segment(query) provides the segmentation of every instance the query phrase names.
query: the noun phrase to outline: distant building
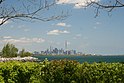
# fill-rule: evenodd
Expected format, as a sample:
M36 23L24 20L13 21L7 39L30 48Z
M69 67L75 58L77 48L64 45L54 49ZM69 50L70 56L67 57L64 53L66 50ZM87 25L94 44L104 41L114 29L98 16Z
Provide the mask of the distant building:
M35 50L33 54L37 55L41 54L40 53L36 51Z
M41 51L41 54L44 55L44 51Z
M65 42L65 45L66 49L64 50L63 48L59 49L58 48L54 48L50 46L50 48L45 50L46 51L41 51L40 54L43 55L81 55L82 53L83 52L78 52L75 50L68 50L67 47L67 42ZM39 52L35 51L34 54L39 54Z

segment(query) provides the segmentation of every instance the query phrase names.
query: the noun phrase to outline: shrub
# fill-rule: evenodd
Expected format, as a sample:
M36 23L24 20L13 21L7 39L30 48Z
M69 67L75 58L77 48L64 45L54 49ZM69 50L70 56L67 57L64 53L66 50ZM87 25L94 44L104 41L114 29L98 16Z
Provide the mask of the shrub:
M77 71L77 66L79 63L75 61L68 60L64 59L66 60L54 60L52 61L43 68L42 67L42 71L41 69L43 75L42 76L43 81L44 80L48 83L69 83L75 80L76 79L75 75L76 69Z
M0 62L0 83L123 83L124 81L124 64L120 63L103 63L105 62L99 63L94 63L90 64L86 62L81 64L75 61L69 60L58 60L48 61L46 58L44 61L39 63L35 62L24 62L14 61L4 62Z
M33 62L31 63L32 62L27 62L23 63L25 62L11 61L12 62L8 61L10 62L4 62L6 63L1 62L0 64L0 68L1 72L0 70L1 74L0 72L0 78L4 79L2 80L0 80L0 83L2 82L5 83L30 83L31 82L32 83L34 81L38 81L37 77L36 76L38 72L37 73L38 64Z
M101 62L103 63L95 63L91 64L85 63L78 65L78 71L76 72L77 76L77 80L78 78L77 82L80 83L84 82L85 83L94 83L92 82L97 83L123 83L124 81L124 65L119 63L105 63Z

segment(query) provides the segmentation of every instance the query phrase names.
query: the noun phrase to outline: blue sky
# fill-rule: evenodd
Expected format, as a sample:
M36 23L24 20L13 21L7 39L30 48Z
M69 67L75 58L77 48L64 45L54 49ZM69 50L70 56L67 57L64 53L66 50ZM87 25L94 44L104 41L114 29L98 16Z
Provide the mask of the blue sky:
M27 50L32 52L35 51L39 51L44 50L50 47L50 46L60 48L64 48L64 45L65 41L68 41L68 49L74 49L78 51L80 51L87 54L87 53L96 54L124 54L124 25L124 8L120 8L116 9L111 12L111 16L110 17L106 11L101 11L98 17L96 18L94 18L95 15L94 10L93 8L89 8L85 9L79 7L77 8L76 6L72 5L73 3L68 2L68 4L62 5L59 2L60 7L56 8L58 9L57 11L65 9L65 11L69 9L72 11L68 13L72 16L70 16L64 20L59 20L46 22L36 21L29 22L17 20L13 21L9 21L0 27L0 49L8 42L15 44L19 49L25 48ZM49 13L53 13L51 10L48 14L49 16Z

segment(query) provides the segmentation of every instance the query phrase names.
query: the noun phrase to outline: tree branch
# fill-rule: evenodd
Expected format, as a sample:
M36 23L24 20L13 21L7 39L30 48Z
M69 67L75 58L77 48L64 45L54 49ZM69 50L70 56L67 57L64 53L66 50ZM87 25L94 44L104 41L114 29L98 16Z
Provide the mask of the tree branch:
M20 2L17 0L20 4L19 5L21 4L21 6L18 10L18 7L13 5L14 4L7 6L7 7L0 4L1 9L0 10L0 25L2 25L9 20L14 19L28 19L26 20L31 19L33 19L42 21L46 21L57 20L63 19L68 16L68 13L63 14L63 11L61 14L57 15L52 15L48 17L41 16L43 12L47 11L55 5L56 5L56 0L51 0L51 3L50 0L46 1L48 0L36 0L38 1L34 0L35 1L31 0L25 0L27 1L20 0L23 2ZM0 0L3 1L5 0Z
M116 8L120 8L124 7L124 3L119 0L112 0L113 2L114 3L109 2L108 5L106 0L106 6L104 2L103 4L102 1L95 1L91 0L89 1L88 1L86 6L84 7L90 7L88 6L96 8L96 13L95 17L96 17L100 14L99 13L100 8L101 10L105 9L109 12L110 12L114 9ZM110 5L110 3L111 3L111 4Z
M0 0L0 4L4 1L6 0Z

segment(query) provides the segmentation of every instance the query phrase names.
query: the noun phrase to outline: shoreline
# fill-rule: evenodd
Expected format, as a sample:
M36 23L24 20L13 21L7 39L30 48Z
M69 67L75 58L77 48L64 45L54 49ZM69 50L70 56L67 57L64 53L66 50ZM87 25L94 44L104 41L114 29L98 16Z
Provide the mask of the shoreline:
M7 58L2 58L4 57L0 58L0 62L13 61L24 61L24 62L28 61L33 62L38 61L38 58L32 57L19 57Z

